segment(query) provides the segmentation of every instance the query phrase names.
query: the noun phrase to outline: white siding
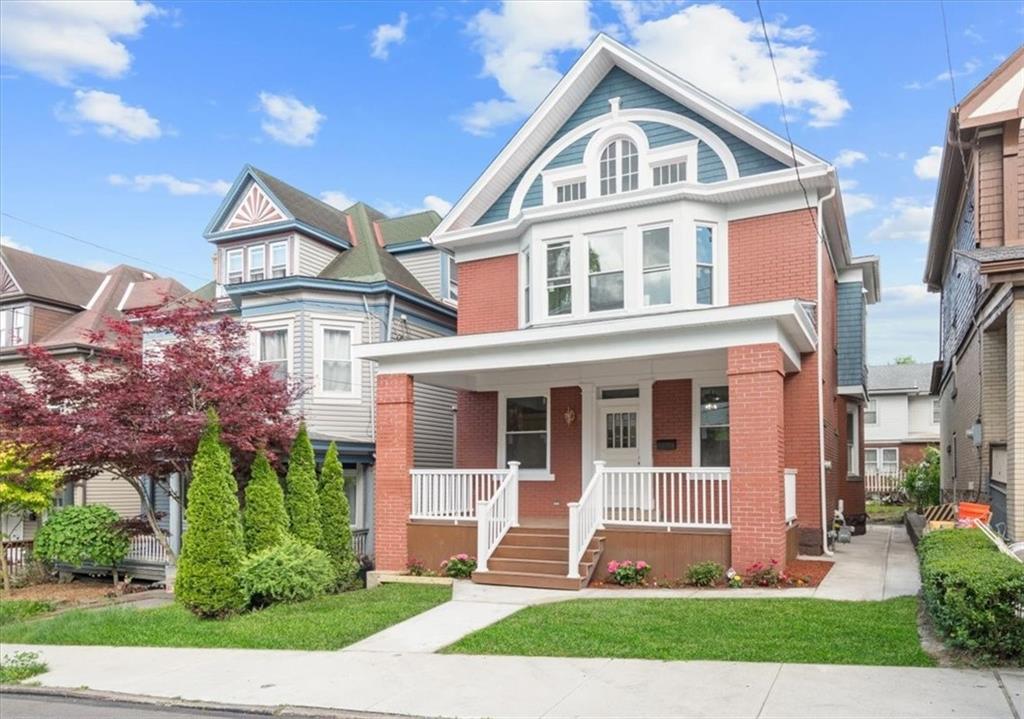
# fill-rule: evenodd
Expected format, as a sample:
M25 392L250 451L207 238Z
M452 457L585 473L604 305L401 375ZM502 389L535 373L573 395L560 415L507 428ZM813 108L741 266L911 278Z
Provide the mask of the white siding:
M318 276L329 263L339 254L337 250L313 239L298 235L296 239L297 243L298 268L294 273L300 275L314 277Z
M402 253L394 255L401 263L435 298L442 299L441 286L441 251L434 249L427 249L414 252Z
M908 438L919 438L934 441L939 440L939 425L933 422L932 402L934 398L925 394L924 396L910 396L909 403Z
M883 441L896 441L901 440L907 436L908 428L908 413L907 396L902 394L892 395L884 395L874 394L871 398L875 403L877 415L877 420L875 424L865 424L865 438L868 443Z

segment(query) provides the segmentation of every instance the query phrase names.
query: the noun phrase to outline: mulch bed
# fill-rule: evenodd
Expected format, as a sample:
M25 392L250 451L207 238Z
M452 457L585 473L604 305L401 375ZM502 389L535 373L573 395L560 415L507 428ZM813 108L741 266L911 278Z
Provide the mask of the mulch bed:
M96 581L87 579L81 580L77 579L69 583L43 583L17 588L8 593L0 593L0 598L7 600L22 600L45 601L57 606L66 606L90 603L109 598L116 593L111 581Z
M817 587L835 564L831 561L805 560L796 559L788 563L787 569L787 573L792 576L805 578L806 582L805 586Z

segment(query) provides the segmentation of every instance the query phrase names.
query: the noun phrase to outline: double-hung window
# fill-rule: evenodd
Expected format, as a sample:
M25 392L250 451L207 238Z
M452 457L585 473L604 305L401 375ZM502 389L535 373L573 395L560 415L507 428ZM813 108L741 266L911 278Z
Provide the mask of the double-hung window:
M448 270L447 274L448 280L448 289L447 287L448 298L454 301L458 302L458 265L453 256L447 254L446 261L448 264Z
M506 397L505 418L505 461L519 461L521 469L547 469L548 404L546 396Z
M847 408L846 427L847 467L847 476L859 476L859 471L858 453L859 447L859 420L857 406Z
M864 453L865 474L870 475L879 474L878 459L878 450L873 448L865 448Z
M330 393L348 393L352 391L353 385L353 366L351 354L352 336L350 330L330 327L322 327L322 336L321 374L322 382L322 391Z
M248 277L249 281L260 281L265 278L266 266L266 249L264 245L255 245L250 247L248 251L249 259Z
M270 275L273 279L287 276L287 265L288 243L285 241L270 244Z
M642 235L643 277L643 304L647 306L671 304L670 229L662 227L644 230Z
M698 305L710 305L714 303L714 263L715 254L714 239L714 228L709 225L697 225L696 230L696 301Z
M866 405L864 413L864 422L868 425L877 425L877 404L876 400L869 400Z
M700 453L701 467L730 467L729 390L728 386L712 386L700 388Z
M895 447L891 448L883 448L879 450L880 454L880 472L885 475L893 475L898 473L899 467L899 449Z
M619 233L588 237L589 308L592 312L622 309L624 305L624 276L623 235Z
M24 305L0 309L0 347L12 347L22 345L27 342L26 331L28 307Z
M243 251L241 248L229 250L225 253L225 260L226 264L225 273L226 283L229 284L241 283L244 278L244 260Z
M269 329L259 331L259 363L271 366L274 377L283 381L287 380L288 372L288 360L287 351L288 329Z
M940 424L941 418L941 404L939 399L932 399L932 424Z
M548 316L568 315L572 313L571 242L568 240L547 243L546 252Z

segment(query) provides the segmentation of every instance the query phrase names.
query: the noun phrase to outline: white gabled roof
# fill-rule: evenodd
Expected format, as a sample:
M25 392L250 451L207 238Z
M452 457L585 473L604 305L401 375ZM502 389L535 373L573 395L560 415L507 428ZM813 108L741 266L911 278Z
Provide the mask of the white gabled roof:
M434 231L433 237L471 226L526 168L611 69L617 66L669 97L691 108L740 139L791 168L794 153L800 165L827 164L824 160L798 147L790 148L789 142L700 89L605 34L599 34L584 52Z

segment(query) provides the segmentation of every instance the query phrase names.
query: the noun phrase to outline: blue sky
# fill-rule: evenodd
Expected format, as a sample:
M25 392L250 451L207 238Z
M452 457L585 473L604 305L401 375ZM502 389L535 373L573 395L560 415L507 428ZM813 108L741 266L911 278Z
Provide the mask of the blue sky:
M389 212L446 207L457 200L596 32L607 31L781 134L780 110L753 3L704 4L656 2L483 3L5 3L0 6L0 207L4 212L146 260L133 262L197 287L209 276L211 248L201 235L227 187L247 161L338 205L358 198ZM937 304L920 283L940 146L951 95L939 3L793 3L763 2L777 54L795 143L839 164L854 252L881 255L884 302L870 309L869 352L871 362L885 362L902 353L931 361L937 352ZM945 6L957 94L962 96L1024 40L1024 3L949 2ZM67 261L103 267L129 260L5 216L0 218L3 241Z

